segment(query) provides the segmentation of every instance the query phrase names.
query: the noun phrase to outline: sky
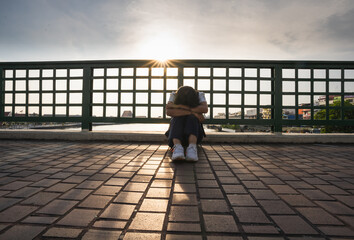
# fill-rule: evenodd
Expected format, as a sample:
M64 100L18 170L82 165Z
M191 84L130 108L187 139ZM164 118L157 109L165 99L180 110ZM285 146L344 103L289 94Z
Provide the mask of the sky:
M348 0L98 0L0 0L0 62L19 61L103 60L134 59L231 59L240 60L244 59L261 60L354 60L354 0Z

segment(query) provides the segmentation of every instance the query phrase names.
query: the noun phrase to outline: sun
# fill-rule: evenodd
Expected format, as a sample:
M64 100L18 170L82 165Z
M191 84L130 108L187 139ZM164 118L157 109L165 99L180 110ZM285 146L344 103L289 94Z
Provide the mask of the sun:
M147 38L143 40L144 41L140 44L141 48L140 51L143 58L154 59L162 63L166 62L168 60L177 58L181 56L181 52L182 46L180 41L175 37L171 34L164 32L155 35L151 35Z

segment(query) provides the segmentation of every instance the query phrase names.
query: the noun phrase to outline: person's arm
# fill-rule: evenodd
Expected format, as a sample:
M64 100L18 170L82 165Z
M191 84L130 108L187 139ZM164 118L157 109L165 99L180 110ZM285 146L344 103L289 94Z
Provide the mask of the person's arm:
M187 106L183 105L177 105L172 102L168 102L168 103L166 106L166 113L168 116L175 117L184 116L192 114L197 117L200 122L203 122L205 119L203 115L203 113L207 113L208 111L208 106L206 102L201 102L200 105L192 109Z
M202 102L196 107L191 109L192 112L203 114L208 112L208 107L207 102Z
M193 115L194 113L194 116L198 118L199 122L204 122L205 119L203 114L208 112L208 107L207 102L202 102L196 107L191 109L192 113Z
M168 116L175 117L184 116L192 114L192 113L191 109L187 106L181 105L177 105L172 102L168 102L168 104L166 106L166 113Z

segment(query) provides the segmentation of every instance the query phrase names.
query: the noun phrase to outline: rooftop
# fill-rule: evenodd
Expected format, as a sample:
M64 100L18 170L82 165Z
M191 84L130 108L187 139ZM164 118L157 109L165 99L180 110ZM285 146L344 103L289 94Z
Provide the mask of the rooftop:
M101 141L15 140L0 140L0 239L125 239L183 239L226 240L315 239L352 239L354 235L354 147L348 144L228 144L204 143L199 149L199 163L171 162L167 146L158 142L149 143Z

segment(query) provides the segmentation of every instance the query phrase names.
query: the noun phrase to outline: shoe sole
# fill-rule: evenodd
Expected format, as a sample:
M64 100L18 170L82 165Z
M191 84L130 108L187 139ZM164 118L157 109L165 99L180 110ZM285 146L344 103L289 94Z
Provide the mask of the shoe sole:
M178 157L174 159L171 158L172 161L182 161L186 159L183 157Z
M192 159L190 159L186 158L185 160L188 162L197 162L199 160L197 159L198 160Z

